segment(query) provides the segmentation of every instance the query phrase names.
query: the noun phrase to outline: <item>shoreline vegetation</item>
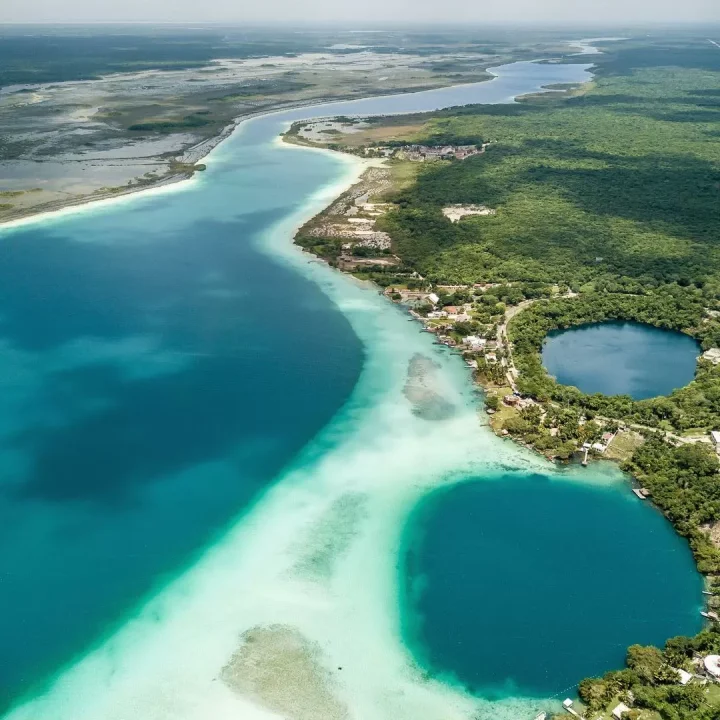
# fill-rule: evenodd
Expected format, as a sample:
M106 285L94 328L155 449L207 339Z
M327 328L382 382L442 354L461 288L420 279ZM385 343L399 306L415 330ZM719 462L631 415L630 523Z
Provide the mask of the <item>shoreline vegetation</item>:
M614 460L634 479L634 493L651 501L689 543L699 571L705 576L708 626L694 638L671 638L663 649L635 646L628 649L627 668L579 683L580 713L589 719L609 718L616 707L630 720L702 720L720 716L720 689L704 658L720 654L720 466L710 431L720 429L720 256L714 244L720 213L715 178L720 174L720 146L716 132L720 102L720 60L697 41L661 42L651 39L604 47L593 82L550 95L530 95L511 106L469 106L424 114L371 118L326 118L295 123L283 140L383 161L297 232L295 243L340 270L376 284L390 301L402 304L438 341L460 352L483 389L492 430L559 462L597 458ZM698 340L703 350L693 382L666 396L637 401L627 396L588 395L575 388L559 385L542 366L540 351L549 331L609 320L633 321L684 333Z

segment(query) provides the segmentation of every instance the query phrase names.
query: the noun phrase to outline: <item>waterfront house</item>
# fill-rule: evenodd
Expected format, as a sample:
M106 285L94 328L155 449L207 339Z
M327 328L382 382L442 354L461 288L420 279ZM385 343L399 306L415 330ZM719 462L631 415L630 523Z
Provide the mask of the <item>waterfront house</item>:
M466 336L463 340L464 344L469 346L472 349L481 349L486 343L486 339L475 336Z
M716 430L714 430L710 432L710 433L713 445L714 445L716 449L720 450L720 431Z
M439 297L434 293L430 293L427 297L427 299L433 306L437 305L439 301Z
M458 307L454 306L446 306L441 309L444 311L449 315L457 315L459 311Z

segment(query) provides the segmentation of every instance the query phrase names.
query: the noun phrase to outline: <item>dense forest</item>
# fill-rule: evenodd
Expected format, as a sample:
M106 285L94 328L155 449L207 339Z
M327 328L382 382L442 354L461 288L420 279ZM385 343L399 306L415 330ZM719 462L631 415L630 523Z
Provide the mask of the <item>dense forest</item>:
M513 105L473 106L435 114L414 141L491 142L485 153L461 162L426 164L416 183L395 196L396 210L383 220L402 258L435 282L462 283L497 280L563 282L576 289L646 289L670 282L701 287L720 298L720 248L717 243L720 214L720 53L703 38L684 46L623 43L598 60L597 80L574 97L540 96ZM441 207L455 203L481 203L497 209L496 216L469 218L453 225L442 215ZM676 58L680 66L658 66L664 57Z

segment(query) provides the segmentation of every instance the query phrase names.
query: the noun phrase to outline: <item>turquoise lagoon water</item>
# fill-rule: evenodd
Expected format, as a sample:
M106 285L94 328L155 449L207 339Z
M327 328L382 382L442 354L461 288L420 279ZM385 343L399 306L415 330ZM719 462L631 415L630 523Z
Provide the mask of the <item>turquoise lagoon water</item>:
M542 360L549 373L561 384L575 386L586 393L602 393L608 395L626 394L638 400L666 394L689 383L694 377L697 359L701 351L699 342L687 335L633 322L605 322L550 332L542 351Z
M1 336L0 455L3 471L0 618L2 703L28 693L39 698L17 712L23 718L185 717L185 707L161 705L183 695L218 699L213 716L220 720L228 706L215 681L239 634L253 622L290 622L302 626L345 670L342 679L358 702L388 697L382 682L405 688L407 707L444 708L467 701L414 685L403 668L409 659L395 645L395 546L410 508L454 468L477 466L536 472L539 461L479 430L467 377L458 358L444 354L374 292L288 249L293 223L320 209L335 193L331 185L349 174L347 162L334 155L278 146L275 138L292 120L324 114L417 111L470 102L502 102L546 84L584 79L587 66L518 64L501 69L493 83L284 112L248 121L210 156L206 173L178 188L4 230L0 247L0 330ZM410 412L402 389L417 353L436 358L438 392L452 395L456 415L433 426ZM341 584L325 601L299 597L287 567L301 568L315 588L322 578ZM644 531L659 521L649 508L632 506L638 542L656 546L658 538ZM367 687L372 671L352 675L352 654L372 651L378 692ZM687 630L687 624L663 615L653 619L661 635ZM166 633L192 636L193 653L178 653ZM696 595L698 580L688 562L677 582ZM543 686L536 678L521 676L516 696ZM378 704L372 711L380 718L392 710ZM620 640L634 643L636 625ZM57 674L46 693L39 683ZM315 607L323 609L321 621L310 618ZM649 579L642 574L630 581L640 586ZM479 685L493 685L490 674Z

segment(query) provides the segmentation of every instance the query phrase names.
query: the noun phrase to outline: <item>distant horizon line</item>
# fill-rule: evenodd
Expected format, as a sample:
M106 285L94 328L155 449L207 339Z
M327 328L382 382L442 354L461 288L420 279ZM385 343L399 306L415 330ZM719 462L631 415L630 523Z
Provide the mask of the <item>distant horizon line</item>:
M343 29L353 26L353 31L360 31L364 29L378 29L401 26L403 29L436 27L464 29L471 27L503 26L508 27L520 26L525 27L565 28L572 27L641 28L677 26L689 27L696 26L720 26L720 18L711 20L692 20L676 19L639 21L641 20L615 21L586 20L566 21L532 20L489 20L466 21L461 23L436 20L409 22L405 20L387 20L368 24L347 20L320 20L316 21L300 20L220 20L212 21L120 20L83 20L67 21L33 20L0 20L0 26L42 26L67 27L103 25L108 26L131 26L135 25L187 27L244 26L267 27L325 27Z

